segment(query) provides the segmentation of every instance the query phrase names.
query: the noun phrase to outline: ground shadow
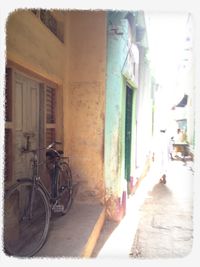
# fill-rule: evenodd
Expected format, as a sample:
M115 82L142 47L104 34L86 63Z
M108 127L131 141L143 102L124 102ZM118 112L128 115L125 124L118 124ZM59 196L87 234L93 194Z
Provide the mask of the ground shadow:
M92 256L93 258L96 257L112 233L119 224L119 222L112 221L110 220L106 220L101 231L99 238L95 247L93 251Z

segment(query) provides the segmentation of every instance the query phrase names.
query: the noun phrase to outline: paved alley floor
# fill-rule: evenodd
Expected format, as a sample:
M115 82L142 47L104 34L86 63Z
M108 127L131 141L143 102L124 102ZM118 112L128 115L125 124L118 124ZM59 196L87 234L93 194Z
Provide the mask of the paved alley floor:
M84 251L86 245L96 223L102 211L103 207L98 203L91 204L74 201L73 205L67 214L63 216L56 216L51 219L50 224L50 228L47 240L44 245L41 249L34 257L34 258L38 257L42 258L47 257L54 257L61 258L59 257L72 258L81 258Z
M94 256L100 259L118 258L121 259L153 259L180 258L188 255L192 249L193 237L193 179L192 162L188 162L185 167L181 161L172 161L169 166L166 184L160 184L155 168L152 168L148 175L142 182L135 195L128 200L127 213L125 217L109 236L108 240L103 244L97 244L97 248L102 247ZM106 234L106 228L101 231ZM101 236L100 239L104 240Z
M193 207L192 200L193 192L192 188L193 182L193 176L189 166L184 166L182 162L171 162L166 184L159 183L154 186L152 191L148 195L140 210L140 219L133 246L131 252L132 257L147 258L177 258L186 256L191 252L193 236Z

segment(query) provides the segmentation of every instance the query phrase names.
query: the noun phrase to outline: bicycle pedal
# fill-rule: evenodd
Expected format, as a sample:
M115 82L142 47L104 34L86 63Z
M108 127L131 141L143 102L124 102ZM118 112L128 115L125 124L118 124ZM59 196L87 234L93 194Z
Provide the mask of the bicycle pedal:
M53 206L53 208L52 208L54 212L63 212L64 208L64 206L62 205L56 204L58 205Z

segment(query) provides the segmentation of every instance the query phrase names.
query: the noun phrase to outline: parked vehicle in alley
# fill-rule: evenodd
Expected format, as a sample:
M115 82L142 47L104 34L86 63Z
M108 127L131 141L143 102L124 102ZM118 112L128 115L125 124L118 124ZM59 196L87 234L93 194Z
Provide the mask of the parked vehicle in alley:
M23 149L23 153L33 153L32 164L32 177L18 179L16 184L13 185L6 191L4 201L4 246L6 254L21 257L29 257L34 255L42 247L46 240L48 233L50 222L51 212L58 213L62 215L66 214L72 205L72 193L73 189L72 180L72 174L69 165L69 159L62 156L62 151L54 149L55 145L61 142L54 142L44 149L31 150ZM46 163L47 172L49 173L51 180L50 182L51 186L50 193L41 180L39 173L40 166ZM38 155L42 150L46 150L46 160L42 162L39 159Z

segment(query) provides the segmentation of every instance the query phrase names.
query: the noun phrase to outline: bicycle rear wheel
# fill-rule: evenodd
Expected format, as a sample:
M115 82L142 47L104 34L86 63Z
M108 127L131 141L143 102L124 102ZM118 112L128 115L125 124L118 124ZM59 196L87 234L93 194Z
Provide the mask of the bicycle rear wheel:
M62 211L61 212L62 215L64 215L68 212L71 207L73 199L72 198L72 188L73 190L72 183L72 177L71 170L69 166L66 162L62 162L60 165L60 170L58 178L58 191L60 195L60 204L64 206Z
M4 245L6 254L21 257L29 257L34 255L41 248L45 241L48 233L50 217L50 210L48 201L45 194L42 189L38 185L33 187L33 182L21 181L15 185L6 193L4 201Z

